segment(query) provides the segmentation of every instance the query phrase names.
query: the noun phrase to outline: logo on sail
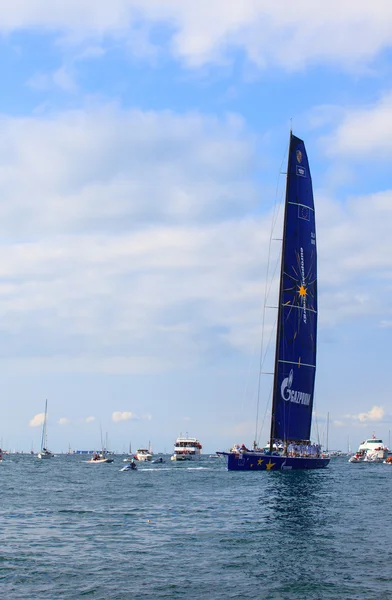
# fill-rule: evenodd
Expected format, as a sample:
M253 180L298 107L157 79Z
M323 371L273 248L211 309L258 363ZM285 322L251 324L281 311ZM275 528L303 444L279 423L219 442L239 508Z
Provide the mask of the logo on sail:
M296 151L296 156L298 163L301 163L302 161L302 152L299 150Z
M310 211L308 207L303 205L298 205L298 217L307 221L310 221Z
M294 390L292 389L293 379L294 378L293 369L291 369L289 376L282 381L281 388L281 395L283 400L292 402L297 404L301 404L307 406L310 404L311 394Z

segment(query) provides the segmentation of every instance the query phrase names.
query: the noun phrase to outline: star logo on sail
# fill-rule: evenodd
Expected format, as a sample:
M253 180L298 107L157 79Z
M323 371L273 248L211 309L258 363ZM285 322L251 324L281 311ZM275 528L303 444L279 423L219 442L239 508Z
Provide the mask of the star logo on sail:
M307 294L307 293L306 289L304 285L301 285L298 292L301 297L305 297Z

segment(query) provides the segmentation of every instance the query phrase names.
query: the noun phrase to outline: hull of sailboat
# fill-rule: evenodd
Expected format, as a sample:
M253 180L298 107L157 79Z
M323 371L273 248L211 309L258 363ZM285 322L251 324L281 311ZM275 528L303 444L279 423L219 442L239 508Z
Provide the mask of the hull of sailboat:
M53 457L54 455L51 453L38 453L37 458L40 459L48 459Z
M228 470L258 471L263 470L271 471L282 470L301 470L318 469L327 467L330 461L330 458L296 457L289 457L277 455L268 455L261 453L252 452L243 454L223 453L227 458L228 464Z

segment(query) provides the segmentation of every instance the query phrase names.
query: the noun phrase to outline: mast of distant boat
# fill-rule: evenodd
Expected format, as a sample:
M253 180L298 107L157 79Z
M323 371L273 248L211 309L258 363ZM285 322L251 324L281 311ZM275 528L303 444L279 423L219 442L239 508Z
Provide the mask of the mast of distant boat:
M326 451L328 454L329 450L329 444L328 440L329 434L329 411L327 414L327 424L326 441Z
M44 420L42 432L41 446L41 450L44 448L46 448L46 428L47 410L47 398L45 402L45 407Z

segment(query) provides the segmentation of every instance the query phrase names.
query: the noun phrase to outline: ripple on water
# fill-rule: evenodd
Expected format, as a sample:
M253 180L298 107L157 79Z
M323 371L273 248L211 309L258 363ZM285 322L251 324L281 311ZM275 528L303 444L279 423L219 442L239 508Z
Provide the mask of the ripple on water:
M388 508L373 498L389 498L392 490L392 470L383 465L351 466L343 458L332 461L329 469L320 471L274 473L228 473L223 462L205 459L197 466L172 465L169 461L162 466L147 465L131 473L120 473L121 458L109 465L98 465L92 469L78 457L59 456L51 461L38 461L27 456L2 463L2 516L0 562L1 595L7 600L89 598L111 600L166 598L287 600L316 599L391 600L392 526L388 517ZM370 545L377 547L377 559L362 549Z

